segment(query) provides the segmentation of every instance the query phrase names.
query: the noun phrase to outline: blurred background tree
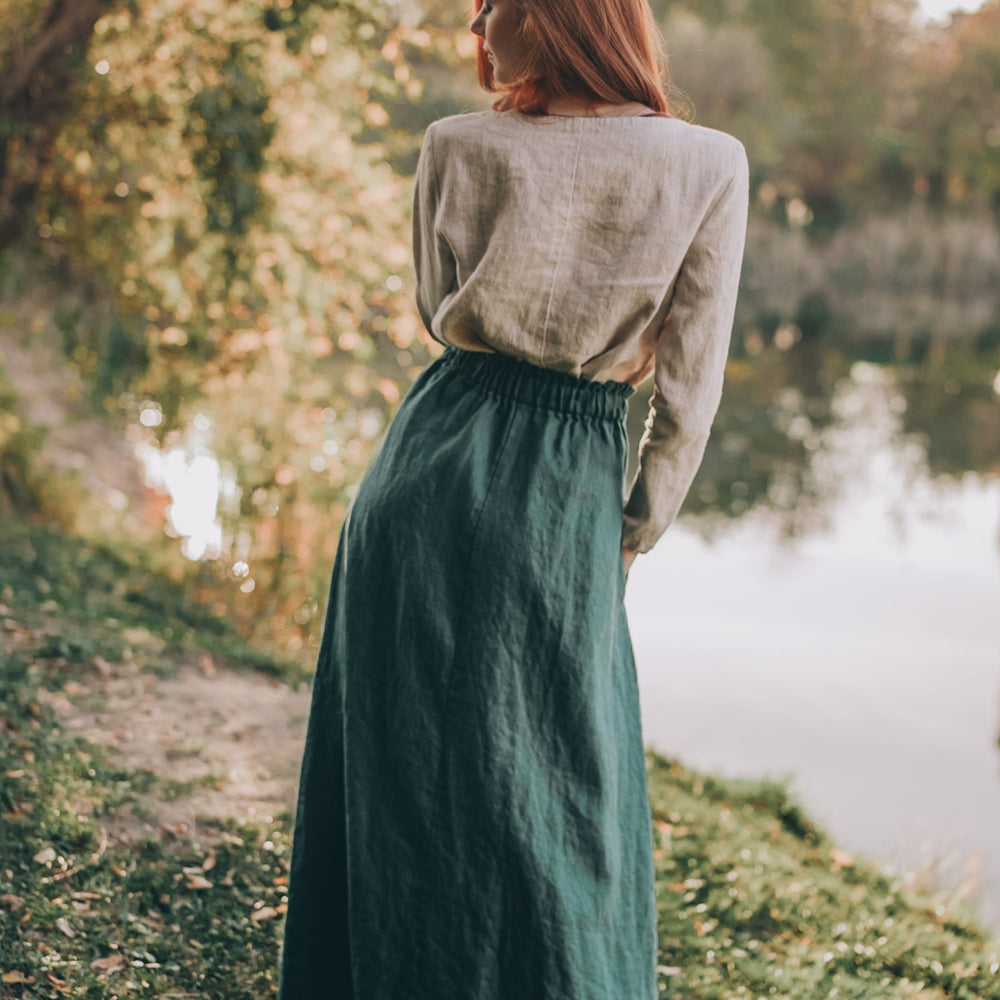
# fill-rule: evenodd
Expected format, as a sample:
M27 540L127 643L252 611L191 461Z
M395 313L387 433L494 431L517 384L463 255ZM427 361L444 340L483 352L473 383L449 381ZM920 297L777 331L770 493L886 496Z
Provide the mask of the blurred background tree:
M247 626L294 645L317 639L319 607L343 512L382 429L412 378L435 350L414 312L409 243L410 179L424 126L441 115L489 106L476 86L467 8L453 0L273 0L0 0L6 45L0 53L0 344L9 355L55 344L105 429L152 453L209 454L218 467L221 537L197 566L174 562ZM996 354L1000 257L993 213L1000 214L1000 0L943 25L919 26L913 0L804 0L792 6L772 0L655 0L684 114L742 137L750 153L755 204L733 354L745 360L777 334L819 343L887 340L896 359L942 356L913 347L941 337L943 301L950 300L946 337L966 344L984 381ZM104 523L76 493L54 502L52 480L37 474L41 441L9 381L1 387L0 490L9 509L45 509L87 532ZM154 506L153 535L162 536L162 507Z

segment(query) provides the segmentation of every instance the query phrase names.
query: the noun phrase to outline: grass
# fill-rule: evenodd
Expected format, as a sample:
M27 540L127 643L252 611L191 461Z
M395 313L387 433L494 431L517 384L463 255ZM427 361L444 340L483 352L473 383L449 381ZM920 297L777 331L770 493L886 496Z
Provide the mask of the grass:
M211 849L181 837L148 838L136 844L109 843L100 834L100 820L163 779L147 771L123 772L107 754L61 731L52 714L37 698L39 688L58 688L63 668L34 655L4 655L0 680L4 734L0 756L2 814L0 826L0 959L4 997L262 997L274 994L279 930L289 851L290 816L277 817L273 829L228 823L216 823Z
M119 661L127 650L143 649L148 659L175 661L196 651L204 651L292 682L304 678L302 666L242 641L231 622L187 598L182 587L151 567L142 551L122 545L115 550L37 527L5 514L0 531L0 603L29 626L37 625L44 633L36 652L43 658L83 663L99 655L110 661Z
M655 825L660 841L656 856L661 958L661 995L689 1000L729 1000L733 998L903 998L977 1000L1000 997L1000 948L967 912L946 903L942 894L916 895L870 862L847 855L793 803L785 786L774 782L722 780L688 770L676 761L650 758L649 783Z
M6 998L273 998L293 819L288 813L258 825L224 821L201 822L198 836L163 829L158 837L127 843L102 834L107 820L142 794L182 797L215 777L184 783L165 774L123 769L108 752L63 729L46 696L105 660L130 657L162 672L199 649L226 650L228 656L280 675L287 667L239 644L222 621L189 604L173 584L119 555L22 524L0 528L0 996ZM654 824L660 935L660 995L678 1000L901 998L1000 1000L1000 949L970 915L936 896L917 896L873 865L842 853L777 783L722 780L650 753L648 773Z
M228 624L189 602L170 581L117 554L20 523L0 528L0 997L148 997L259 998L274 995L292 817L286 813L267 826L220 821L199 825L208 847L190 836L169 833L135 842L114 842L101 833L108 819L146 793L173 800L217 779L214 775L188 782L143 770L123 770L107 752L65 731L44 696L101 663L131 659L162 673L200 649L286 677L295 669L241 644Z

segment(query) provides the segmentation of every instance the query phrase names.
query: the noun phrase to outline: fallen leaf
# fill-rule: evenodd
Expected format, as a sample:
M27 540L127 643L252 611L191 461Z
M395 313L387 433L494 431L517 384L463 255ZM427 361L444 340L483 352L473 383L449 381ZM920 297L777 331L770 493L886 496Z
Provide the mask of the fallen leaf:
M201 869L204 873L215 867L217 860L217 856L215 850L210 850L203 863L202 864Z
M24 776L27 772L22 768L17 769L7 769L4 773L7 778L19 778Z
M213 883L202 876L198 874L186 874L186 884L188 888L201 890L204 889L209 889L213 887Z
M56 926L63 934L69 938L75 937L75 933L65 917L59 917L56 922Z
M104 958L96 959L90 963L90 967L106 973L106 972L117 971L126 967L126 962L123 956L118 953L114 953Z
M46 864L55 860L56 856L56 853L53 847L50 845L37 852L33 859L37 863L42 864Z
M251 919L254 924L258 925L277 916L277 912L274 908L266 906L252 912Z
M61 993L65 994L69 992L69 985L67 981L61 979L48 972L47 977L52 986L58 990Z
M19 970L11 970L0 976L0 981L9 984L31 984L35 982L35 977L31 976L27 976Z

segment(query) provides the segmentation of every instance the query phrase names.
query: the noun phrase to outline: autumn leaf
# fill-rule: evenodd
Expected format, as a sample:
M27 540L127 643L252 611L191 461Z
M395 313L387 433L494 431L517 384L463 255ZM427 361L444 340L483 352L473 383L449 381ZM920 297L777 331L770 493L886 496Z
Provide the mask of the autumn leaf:
M266 906L252 912L251 919L255 925L259 925L277 916L277 912L274 908Z
M27 976L19 970L11 970L0 976L0 981L6 984L32 984L36 981L34 976Z
M114 953L106 957L94 960L90 963L90 967L104 973L121 970L126 967L126 962L123 956L119 953Z
M69 993L69 985L66 980L60 979L51 973L47 973L47 978L52 986L59 992L65 995Z

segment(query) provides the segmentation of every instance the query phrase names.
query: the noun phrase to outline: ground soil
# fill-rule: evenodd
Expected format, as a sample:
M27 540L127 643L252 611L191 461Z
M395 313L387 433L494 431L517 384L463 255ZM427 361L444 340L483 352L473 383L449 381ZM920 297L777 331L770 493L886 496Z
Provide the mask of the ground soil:
M197 662L184 664L169 676L161 676L128 663L111 665L100 660L90 676L69 681L60 692L49 692L46 698L69 730L109 750L124 767L148 770L175 783L176 794L164 796L161 789L138 793L128 807L103 822L110 838L124 840L167 834L204 841L212 839L211 819L225 816L265 824L284 810L293 810L308 713L309 690L304 684L295 689L263 674L236 670L202 655Z

